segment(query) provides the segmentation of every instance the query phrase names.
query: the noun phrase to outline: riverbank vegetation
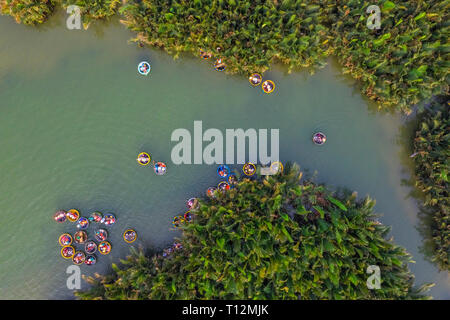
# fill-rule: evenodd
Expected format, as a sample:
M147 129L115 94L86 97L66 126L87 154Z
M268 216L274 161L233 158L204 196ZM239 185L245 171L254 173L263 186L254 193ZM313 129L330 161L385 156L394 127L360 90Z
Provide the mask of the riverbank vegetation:
M412 106L437 94L447 94L449 90L449 46L448 41L449 27L448 20L450 1L425 1L374 1L381 9L381 29L368 29L367 23L370 13L365 12L370 4L361 0L351 0L342 4L335 0L257 0L253 1L223 0L168 1L154 0L107 0L92 2L80 0L26 1L0 1L3 13L15 16L17 21L26 23L31 20L16 17L26 17L56 2L81 5L85 24L93 19L110 17L118 10L123 17L122 22L137 35L133 41L162 48L174 56L187 52L198 56L201 49L222 58L227 65L227 72L248 75L254 72L265 72L273 63L280 62L288 66L290 70L301 67L308 67L312 71L325 65L328 56L336 56L344 71L357 80L363 94L376 103L381 110L395 110L409 113ZM31 18L36 23L44 22L42 18Z
M121 0L104 0L100 1L78 0L61 0L63 8L66 8L72 5L76 5L80 8L80 12L83 25L84 28L87 29L92 21L97 20L106 20L110 18L116 14L122 2Z
M56 4L58 0L44 0L40 1L30 0L0 0L0 13L6 15L10 15L14 18L17 23L22 23L26 25L34 25L42 23L46 21L53 11Z
M357 202L355 194L343 193L338 196L323 186L300 180L302 175L297 166L286 165L284 174L261 179L244 179L234 188L223 194L216 192L216 198L200 202L200 207L196 210L193 222L184 226L181 240L182 249L173 251L169 257L165 258L158 254L146 255L142 252L133 254L123 261L123 267L113 265L114 274L86 278L93 286L91 290L77 293L78 297L84 299L405 299L428 298L420 292L426 291L427 285L417 290L413 288L413 276L406 265L411 261L404 249L385 239L389 228L378 223L372 209L375 202L368 198ZM380 268L380 289L369 289L367 268L372 265Z
M431 241L429 241L433 255L433 261L437 263L440 269L445 270L450 270L450 218L449 177L448 179L450 164L450 135L449 102L448 97L438 97L436 101L421 115L413 144L415 165L416 185L425 195L424 205L431 216L430 231Z

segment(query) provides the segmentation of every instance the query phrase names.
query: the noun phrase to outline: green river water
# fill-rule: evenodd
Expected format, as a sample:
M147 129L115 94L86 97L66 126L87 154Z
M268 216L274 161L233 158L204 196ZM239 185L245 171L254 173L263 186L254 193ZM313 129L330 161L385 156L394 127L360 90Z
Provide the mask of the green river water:
M339 75L340 71L333 63L313 76L300 72L288 75L277 66L263 76L275 81L277 87L274 93L266 95L258 88L252 88L245 77L231 76L214 71L210 63L187 56L177 60L158 50L141 49L126 43L133 35L117 22L93 25L88 31L66 29L62 13L40 27L34 28L17 25L10 17L0 17L0 299L72 299L74 294L66 286L66 267L71 264L60 257L57 237L65 231L74 232L74 224L56 224L51 217L57 209L78 208L85 217L95 210L115 213L119 222L108 228L113 249L111 255L98 257L98 264L92 267L81 266L83 274L104 273L111 269L110 264L128 255L130 246L121 239L122 232L129 227L137 229L140 238L134 245L161 247L167 246L178 233L170 228L172 216L185 212L185 200L192 196L203 196L207 187L217 184L216 166L200 165L173 165L169 157L174 144L170 140L171 132L180 127L193 132L193 120L203 120L203 129L274 128L280 129L280 157L283 162L294 161L311 173L317 170L317 181L358 191L359 196L369 195L377 200L376 211L382 213L381 222L392 226L392 234L397 243L407 248L417 263L409 265L418 283L437 282L431 293L437 299L450 299L450 282L448 273L437 271L436 267L427 261L420 249L423 239L416 229L419 223L417 201L409 195L411 189L401 181L411 175L410 161L403 145L403 119L399 116L374 113L350 82ZM148 151L153 158L168 163L168 173L157 177L150 168L139 166L135 159L140 151ZM137 74L136 63L147 58L153 64L151 73L147 78ZM325 132L329 139L324 146L318 147L311 142L311 134L318 130Z

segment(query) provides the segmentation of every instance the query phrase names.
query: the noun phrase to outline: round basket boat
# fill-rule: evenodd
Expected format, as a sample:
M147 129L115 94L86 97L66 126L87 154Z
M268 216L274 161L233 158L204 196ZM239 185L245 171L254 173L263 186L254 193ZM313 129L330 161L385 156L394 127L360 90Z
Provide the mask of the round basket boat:
M101 221L103 218L103 217L102 213L98 212L93 212L88 219L90 222L101 223Z
M149 154L145 152L142 152L138 155L137 160L137 161L140 165L145 166L149 164L151 160L151 158Z
M228 182L230 185L231 186L237 184L237 179L236 175L232 174L230 174L230 176L228 178Z
M100 242L105 241L107 239L108 235L107 231L104 229L99 229L95 231L95 239Z
M318 132L314 134L312 139L315 144L318 145L323 145L326 141L327 140L326 135L321 132Z
M147 61L143 61L138 64L138 72L142 75L147 76L151 70L151 66L150 63L146 62Z
M156 162L154 166L154 172L158 175L164 175L166 172L167 168L165 163L161 162Z
M215 63L214 64L214 69L217 71L224 71L226 68L226 66L222 59L217 59Z
M226 179L230 174L231 172L230 168L226 165L220 165L217 170L217 175L218 173L219 177Z
M208 53L200 49L200 57L205 60L207 60L211 58L212 56L212 54L210 53Z
M190 211L187 211L184 215L183 217L186 222L188 223L192 221L193 219L193 213L192 215Z
M276 174L281 173L283 172L284 168L281 162L277 161L275 162L273 162L270 166L270 170L272 174Z
M75 248L73 246L67 245L69 246L64 246L61 250L61 256L65 259L70 259L74 256L75 252Z
M163 252L162 256L165 258L169 256L171 256L169 255L173 252L173 248L171 247L164 249Z
M71 245L73 240L72 236L68 233L65 233L60 236L58 241L61 246L67 246Z
M80 214L78 210L74 209L70 209L72 210L67 211L66 215L67 219L71 222L75 222L80 218Z
M60 210L56 212L53 217L56 222L61 223L65 222L66 220L66 213L67 215L66 211L62 210Z
M89 221L88 219L84 217L80 217L77 221L77 228L83 230L88 228L89 226Z
M102 223L106 225L112 225L116 223L116 219L114 215L112 214L107 214L102 218L101 223Z
M263 91L267 94L269 94L274 91L275 87L275 83L274 82L270 80L267 80L262 83L262 87Z
M179 250L183 248L182 244L178 242L175 242L173 245L173 249L175 250Z
M218 185L218 189L224 192L230 189L230 185L225 181L221 181Z
M77 231L74 235L74 243L78 244L82 244L86 242L87 240L87 233L84 231Z
M260 83L261 85L262 77L259 73L254 73L252 74L251 74L249 78L249 82L250 82L252 86L258 86Z
M187 200L186 204L189 209L194 209L198 208L199 203L197 198L189 198L191 199Z
M85 262L86 257L85 253L81 251L76 251L74 255L72 259L72 260L74 264L79 265Z
M250 176L254 175L256 172L256 167L253 163L249 162L243 165L243 171L245 175Z
M174 228L178 228L182 225L181 224L185 222L184 217L180 215L179 216L175 216L173 219L172 224Z
M98 246L98 250L102 255L106 255L110 253L111 251L111 245L110 243L106 241L102 241Z
M90 240L85 243L85 250L87 254L92 254L96 252L97 250L97 245L94 241Z
M123 237L124 241L128 243L132 243L137 240L137 235L136 231L132 229L129 229L124 232Z
M218 189L214 187L209 187L206 192L207 196L212 197L210 198L215 198L215 194L213 193Z
M97 262L95 255L90 255L86 256L84 263L87 265L91 266L92 265L96 264L96 260Z

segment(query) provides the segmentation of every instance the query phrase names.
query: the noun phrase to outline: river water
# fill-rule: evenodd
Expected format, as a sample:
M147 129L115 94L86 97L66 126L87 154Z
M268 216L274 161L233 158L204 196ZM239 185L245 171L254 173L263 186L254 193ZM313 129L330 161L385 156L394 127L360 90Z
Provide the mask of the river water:
M294 161L312 174L317 171L317 180L333 187L345 187L357 191L361 197L368 195L377 200L376 211L382 214L381 221L392 226L392 235L397 243L407 248L417 263L410 265L418 283L437 282L431 293L435 298L450 299L450 283L448 273L438 271L433 265L426 261L420 249L422 238L416 229L418 225L416 200L409 196L411 189L402 181L409 178L411 171L410 163L403 144L403 119L398 116L375 113L350 82L340 76L339 68L333 64L310 77L305 71L288 75L277 67L263 75L277 84L275 92L269 95L250 85L245 77L231 76L214 71L210 62L186 56L176 61L160 50L141 49L126 43L133 35L117 22L95 24L87 31L65 29L64 15L58 14L43 26L33 28L15 24L10 17L0 17L0 241L0 299L72 299L74 294L66 286L68 262L61 259L57 240L60 233L75 231L73 223L57 224L51 218L57 209L78 208L85 217L95 210L115 213L119 221L108 229L113 249L111 255L98 257L98 264L92 267L82 266L82 274L109 272L110 264L128 255L130 246L121 239L122 232L132 226L140 235L134 246L161 248L169 244L178 233L170 228L172 216L185 212L185 199L203 195L206 188L219 182L214 165L173 165L170 156L174 143L169 140L174 129L185 128L192 132L195 119L203 121L203 129L216 128L222 131L235 128L280 129L280 157L282 161ZM135 160L140 151L148 151L155 160L167 162L168 172L163 176L156 176L149 167L140 167ZM319 148L311 143L311 134L319 129L328 135L328 142ZM151 60L152 70L148 77L139 76L135 66L143 59Z

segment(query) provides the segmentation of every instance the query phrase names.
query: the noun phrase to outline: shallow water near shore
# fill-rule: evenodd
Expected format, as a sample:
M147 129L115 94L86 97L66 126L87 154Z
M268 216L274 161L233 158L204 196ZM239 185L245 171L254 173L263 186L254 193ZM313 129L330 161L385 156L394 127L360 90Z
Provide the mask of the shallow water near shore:
M334 188L343 187L356 191L362 197L368 194L377 200L376 211L382 214L381 221L391 227L395 242L407 248L417 263L409 265L418 283L437 282L431 293L437 299L450 299L450 281L447 272L438 272L436 267L425 260L419 249L423 241L416 228L418 224L416 199L409 197L410 189L401 182L412 173L408 156L401 144L403 119L399 116L374 113L355 89L342 79L338 68L332 64L313 76L300 72L288 75L275 67L263 77L273 80L277 86L273 94L265 95L260 88L252 88L245 77L227 75L214 71L210 62L187 57L175 61L161 50L140 49L126 42L134 35L116 22L93 25L88 31L66 30L63 13L38 29L15 24L12 18L0 16L0 178L0 299L72 299L74 294L66 286L68 261L61 259L57 236L64 232L74 232L76 226L70 223L58 224L51 219L55 210L76 208L86 217L93 211L112 212L119 218L116 224L108 228L113 249L109 256L97 255L98 263L93 267L81 266L82 274L108 273L111 263L127 256L130 246L121 239L126 228L135 228L139 238L132 246L163 248L179 233L171 228L171 218L186 211L185 200L193 196L203 196L206 188L217 185L216 165L173 165L170 158L172 148L171 133L178 128L186 128L192 133L195 120L203 120L203 129L216 128L222 131L238 128L280 129L280 161L293 161L311 173L318 171L316 180ZM156 176L151 169L137 165L136 156L141 151L148 151L154 160L164 162L169 166L166 176ZM150 76L144 77L137 73L137 63L146 58L152 63ZM314 131L325 132L329 141L319 148L310 141ZM91 235L96 226L90 226L87 233Z

